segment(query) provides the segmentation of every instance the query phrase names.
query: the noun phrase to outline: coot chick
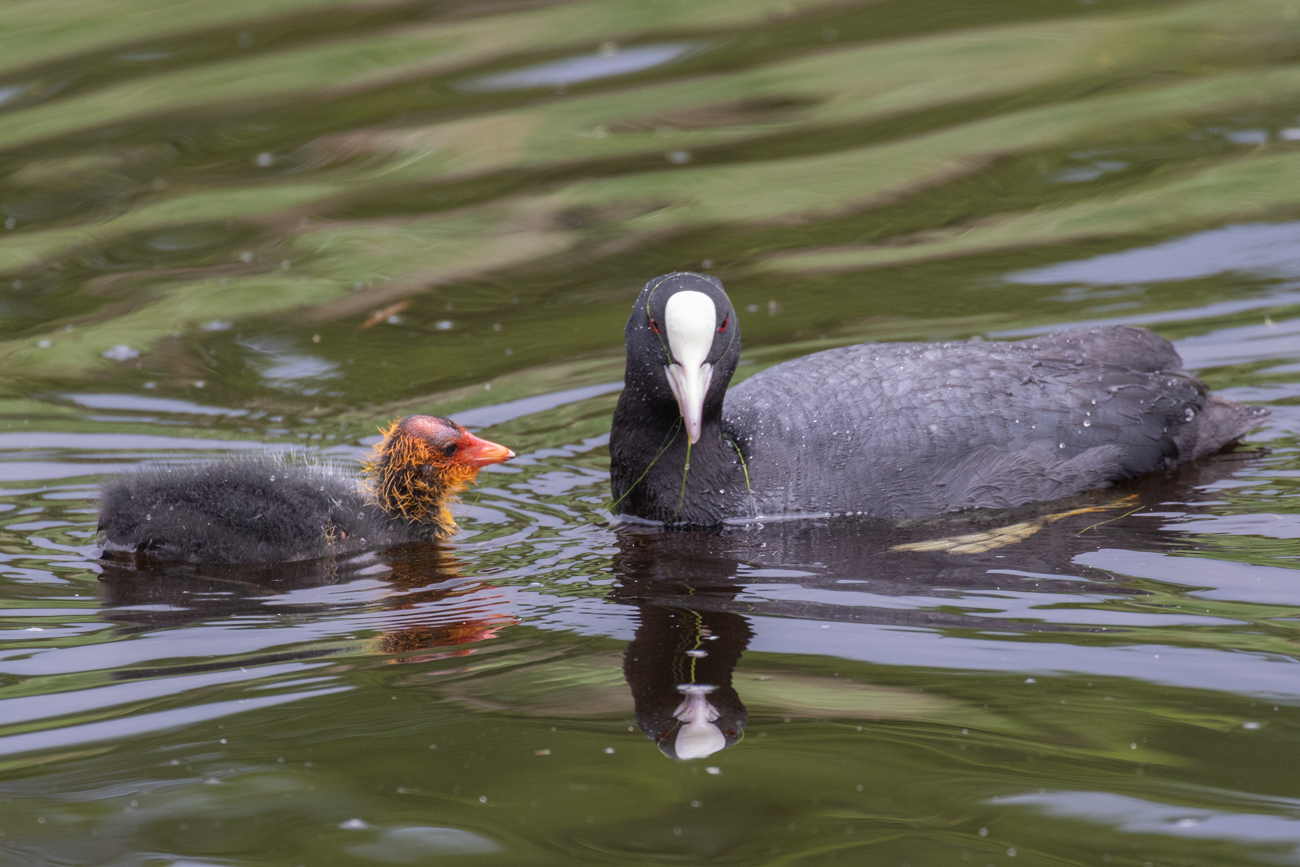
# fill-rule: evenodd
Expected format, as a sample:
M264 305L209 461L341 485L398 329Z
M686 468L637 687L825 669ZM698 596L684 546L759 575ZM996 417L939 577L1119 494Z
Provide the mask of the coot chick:
M267 563L296 561L404 542L445 538L457 529L448 505L473 482L482 467L515 457L509 448L478 438L448 418L413 415L391 424L359 476L318 460L269 454L224 457L201 465L152 467L120 476L102 487L99 529L104 535L106 558L118 552L135 552L156 560L202 563Z
M823 351L769 368L727 391L741 348L738 318L718 279L685 271L654 278L642 289L626 326L627 368L611 431L611 482L616 512L672 525L705 526L763 516L848 514L899 520L979 507L1005 508L1070 496L1211 454L1245 434L1269 416L1266 409L1251 409L1215 395L1184 369L1171 344L1145 329L1121 326L1074 329L1019 342L907 343L864 344Z

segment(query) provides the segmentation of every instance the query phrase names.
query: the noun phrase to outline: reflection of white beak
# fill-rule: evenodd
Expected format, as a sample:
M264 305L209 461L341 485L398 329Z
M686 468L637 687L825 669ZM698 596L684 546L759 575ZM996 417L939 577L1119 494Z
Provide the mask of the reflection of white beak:
M664 317L667 340L675 362L665 367L669 384L676 399L691 443L697 443L701 434L703 403L711 381L712 365L705 361L711 350L717 327L717 313L713 300L703 293L689 290L676 293L666 302Z
M715 687L699 685L689 685L678 688L687 695L673 715L685 724L678 731L674 746L677 757L684 760L706 757L726 747L725 737L714 721L720 716L719 712L708 700L707 696Z

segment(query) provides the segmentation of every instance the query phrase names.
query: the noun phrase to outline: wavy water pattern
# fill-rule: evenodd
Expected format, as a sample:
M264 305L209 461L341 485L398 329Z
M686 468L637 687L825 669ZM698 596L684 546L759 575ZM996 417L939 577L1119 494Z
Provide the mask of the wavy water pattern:
M1300 7L1290 0L871 0L562 2L33 0L0 8L0 761L0 865L601 864L1299 864L1300 570ZM860 341L1014 338L1079 324L1128 323L1155 328L1215 390L1273 411L1234 452L1068 503L894 526L847 518L751 523L708 534L663 532L610 517L608 423L622 380L622 323L642 282L675 269L706 270L725 281L745 329L741 378L785 359ZM136 569L99 559L97 485L138 465L262 449L309 452L345 466L366 454L385 421L413 411L446 414L519 452L464 496L453 541L258 568L158 564ZM716 711L716 730L679 718L705 701Z

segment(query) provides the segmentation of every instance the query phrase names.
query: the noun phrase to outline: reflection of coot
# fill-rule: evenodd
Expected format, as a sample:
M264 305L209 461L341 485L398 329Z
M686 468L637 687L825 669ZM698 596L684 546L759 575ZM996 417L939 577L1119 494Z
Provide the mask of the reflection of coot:
M924 517L973 507L1008 508L1075 495L1211 454L1261 423L1268 414L1208 393L1205 385L1185 370L1172 345L1147 330L1122 326L1083 328L1018 342L859 345L823 351L770 368L727 390L740 356L739 322L719 281L704 275L677 272L651 280L638 297L626 327L627 369L610 436L611 483L617 511L674 525L715 526L729 519L798 514L866 515L889 519Z
M732 685L732 673L753 634L745 617L719 610L702 611L698 603L708 600L713 605L727 605L739 590L734 580L736 561L707 551L711 534L692 534L676 537L677 545L666 545L665 535L628 533L621 535L613 566L621 581L611 597L638 608L640 624L625 654L624 671L634 699L638 725L668 756L680 759L701 758L735 743L742 735L748 713Z
M748 713L732 685L732 672L752 635L747 622L739 615L722 612L699 613L690 609L640 605L640 625L625 655L624 672L632 692L638 725L669 757L679 759L702 758L734 744L741 737Z
M415 415L391 425L365 469L366 482L331 465L268 455L226 458L195 466L161 466L126 474L106 484L102 492L99 528L105 536L105 557L138 554L157 560L202 563L265 563L304 560L399 543L448 537L456 528L447 504L473 481L482 467L514 457L508 448L478 438L447 418Z
M716 532L621 532L613 567L619 581L610 598L637 607L641 623L626 653L624 670L634 698L638 724L670 757L697 758L737 742L749 716L732 683L732 671L753 636L752 616L879 624L908 628L996 630L1000 632L1093 631L1092 626L998 618L987 613L945 609L944 599L1007 589L1032 591L1046 580L1053 593L1090 592L1103 583L1107 594L1136 594L1142 591L1115 581L1113 574L1079 565L1078 557L1105 548L1177 552L1185 538L1145 512L1167 513L1170 503L1185 503L1190 511L1205 496L1196 489L1228 477L1253 458L1248 454L1222 456L1062 505L1055 512L1042 508L982 512L897 524L860 518L780 522ZM892 604L888 597L933 597L934 604ZM992 545L971 544L971 539L991 539ZM965 541L960 545L941 544L954 537Z

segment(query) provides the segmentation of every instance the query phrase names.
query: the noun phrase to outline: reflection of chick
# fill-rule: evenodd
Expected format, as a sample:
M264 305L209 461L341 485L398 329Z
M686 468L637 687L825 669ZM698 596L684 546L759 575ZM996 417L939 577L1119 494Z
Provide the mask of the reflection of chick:
M472 650L463 646L494 638L501 629L520 621L506 609L508 600L488 583L476 580L447 584L452 579L460 577L464 564L443 550L412 546L387 552L385 558L392 571L383 578L393 591L384 600L385 610L404 612L398 620L386 615L380 624L384 632L371 646L378 652L400 656L392 661L406 663L471 654Z
M510 599L487 582L463 578L464 566L446 545L404 544L373 552L278 564L212 564L166 563L143 557L122 557L104 562L99 586L107 619L131 630L182 627L216 618L292 615L290 622L301 623L317 617L346 619L358 610L365 611L366 629L377 629L377 636L360 639L360 653L400 655L393 662L409 662L472 654L471 644L495 637L498 631L519 621L510 611ZM306 658L358 653L358 643L329 641L323 646L311 641L288 653ZM310 588L344 588L342 595L294 593Z
M268 563L310 559L396 543L447 537L456 529L448 504L473 481L482 467L513 458L512 450L477 437L449 419L418 415L404 418L388 428L372 459L363 464L364 480L328 464L273 455L234 456L195 466L162 466L126 474L106 484L102 491L99 528L105 536L105 556L111 559L114 552L137 552L157 560L202 563Z

